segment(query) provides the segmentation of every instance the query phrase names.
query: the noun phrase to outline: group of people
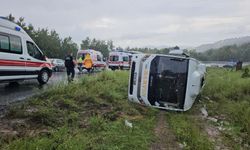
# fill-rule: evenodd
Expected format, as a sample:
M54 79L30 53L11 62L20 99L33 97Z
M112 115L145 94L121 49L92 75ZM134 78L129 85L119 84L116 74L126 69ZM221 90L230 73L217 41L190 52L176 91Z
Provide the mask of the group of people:
M65 65L67 73L68 79L69 82L73 81L75 75L75 71L76 61L74 61L73 56L73 54L71 53L69 54L65 57ZM93 67L93 62L91 58L90 53L89 55L88 53L84 55L77 60L77 63L79 67L79 69L80 73L83 69L86 69L90 74L90 72Z

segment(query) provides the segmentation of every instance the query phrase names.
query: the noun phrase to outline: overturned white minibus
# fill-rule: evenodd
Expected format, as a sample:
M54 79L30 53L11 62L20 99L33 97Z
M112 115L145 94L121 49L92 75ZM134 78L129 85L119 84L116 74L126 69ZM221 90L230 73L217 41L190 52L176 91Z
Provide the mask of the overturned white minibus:
M137 54L132 56L132 63L130 71L129 88L128 92L128 96L130 101L158 108L179 111L185 111L191 108L196 98L204 84L205 74L206 70L205 66L198 61L193 58L188 57L184 55L174 56L176 55L144 54Z

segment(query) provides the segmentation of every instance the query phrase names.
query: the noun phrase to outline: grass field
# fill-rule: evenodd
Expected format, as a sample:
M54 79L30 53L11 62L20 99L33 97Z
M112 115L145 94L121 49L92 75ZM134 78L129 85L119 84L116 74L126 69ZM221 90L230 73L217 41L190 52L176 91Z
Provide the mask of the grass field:
M202 100L205 104L207 106L208 112L211 116L215 116L220 120L222 125L225 129L223 133L226 139L231 146L235 146L235 142L238 147L245 145L250 145L250 78L241 78L243 71L234 71L219 69L209 69L207 79L207 84L202 94ZM216 124L219 125L219 123Z
M0 149L88 149L148 149L152 143L157 141L154 131L159 110L141 106L128 102L127 98L128 76L128 72L124 71L119 71L111 72L107 71L93 76L84 76L79 82L67 85L58 85L49 89L43 94L39 96L33 97L24 103L12 106L6 116L0 122L0 129L6 129L2 133L0 141ZM208 69L205 87L191 110L187 112L166 112L166 120L176 137L178 143L182 144L184 149L212 149L225 146L230 149L247 149L250 144L250 79L241 79L242 72L238 72L220 69ZM202 118L199 109L204 106L207 109L209 116L218 119L215 122ZM133 123L133 128L127 127L123 121L127 120ZM214 135L207 131L208 128L217 132ZM223 140L218 142L218 139Z
M243 71L235 71L218 68L209 68L206 75L206 84L201 94L197 99L193 107L190 111L182 113L170 112L168 114L168 121L175 133L180 142L187 144L186 149L213 149L217 147L221 148L232 149L250 149L249 144L250 146L250 78L241 78ZM209 118L217 119L215 121L211 121L206 118L202 118L200 110L203 106L208 112Z
M13 124L8 128L12 131L15 130L18 134L15 136L1 136L1 143L2 149L21 149L25 150L30 149L90 149L146 149L154 139L153 130L157 110L146 108L129 103L127 97L128 72L117 71L115 72L104 72L94 76L85 76L77 83L66 85L59 85L50 89L42 95L32 98L25 103L11 108L5 119L5 124ZM133 123L133 129L124 125L125 119Z

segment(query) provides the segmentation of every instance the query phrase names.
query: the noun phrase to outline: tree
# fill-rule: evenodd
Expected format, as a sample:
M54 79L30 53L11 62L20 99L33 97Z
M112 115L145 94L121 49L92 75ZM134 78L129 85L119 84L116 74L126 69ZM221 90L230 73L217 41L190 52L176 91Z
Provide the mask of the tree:
M246 61L250 61L250 43L248 43L238 46L237 45L225 46L218 49L211 49L206 51L202 53L197 53L195 50L189 51L191 57L193 57L203 61L228 61L235 60L233 61L237 60Z
M82 43L80 45L81 49L89 49L91 40L90 39L88 36L85 40L82 40Z
M160 50L162 54L168 54L170 50L169 48L164 48Z
M95 38L91 40L88 36L85 40L82 40L82 43L79 45L81 45L81 49L93 49L101 52L104 56L104 57L108 57L110 49L114 47L113 45L113 41L109 41L99 40L95 39Z
M26 28L25 26L25 30L28 35L31 36L32 40L34 37L34 28L32 24L29 24Z
M107 43L109 51L113 50L114 48L113 41L111 40L110 39Z
M38 46L44 53L47 57L52 58L64 58L66 54L70 51L74 53L76 53L77 49L78 49L77 44L73 42L71 37L67 37L63 39L61 38L60 37L58 33L54 30L50 30L46 28L40 28L36 30L32 24L30 22L27 27L27 25L25 22L25 21L24 17L20 17L17 21L15 21L15 17L11 14L10 13L7 17L9 20L14 22L24 29L34 41Z
M64 57L64 55L68 53L73 52L74 55L76 55L78 48L77 44L73 42L71 37L67 37L63 39L61 44L62 56L60 57Z
M15 17L11 14L9 14L6 18L11 21L14 22L15 22Z
M26 23L24 21L24 17L20 17L16 22L19 26L23 28L23 29L26 28Z

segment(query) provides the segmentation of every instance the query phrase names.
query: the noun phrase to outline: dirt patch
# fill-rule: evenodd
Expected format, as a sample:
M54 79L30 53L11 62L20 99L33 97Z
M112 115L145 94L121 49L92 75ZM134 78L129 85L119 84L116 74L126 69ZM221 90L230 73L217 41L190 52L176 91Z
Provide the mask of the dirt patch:
M5 119L4 119L0 121L0 136L2 140L7 141L14 139L21 134L19 133L21 132L18 132L19 129L23 127L25 120L19 119L14 119L10 121Z
M224 144L226 143L223 142L222 132L221 134L220 128L212 124L211 122L216 123L217 123L219 119L214 117L205 117L201 115L195 115L194 118L195 118L202 121L203 123L202 122L202 127L207 135L210 141L213 142L215 150L228 150L233 149L228 146Z
M206 132L208 136L209 140L213 142L215 147L215 150L227 150L232 149L228 147L224 144L223 139L221 135L221 133L218 128L211 125L207 123L207 124L204 125L204 129Z
M152 144L150 148L152 150L179 150L181 149L178 143L176 138L173 133L169 128L169 125L167 124L166 117L166 112L164 111L160 111L160 112L157 117L158 117L158 120L156 125L154 129L154 132L157 138L155 142L153 143Z

